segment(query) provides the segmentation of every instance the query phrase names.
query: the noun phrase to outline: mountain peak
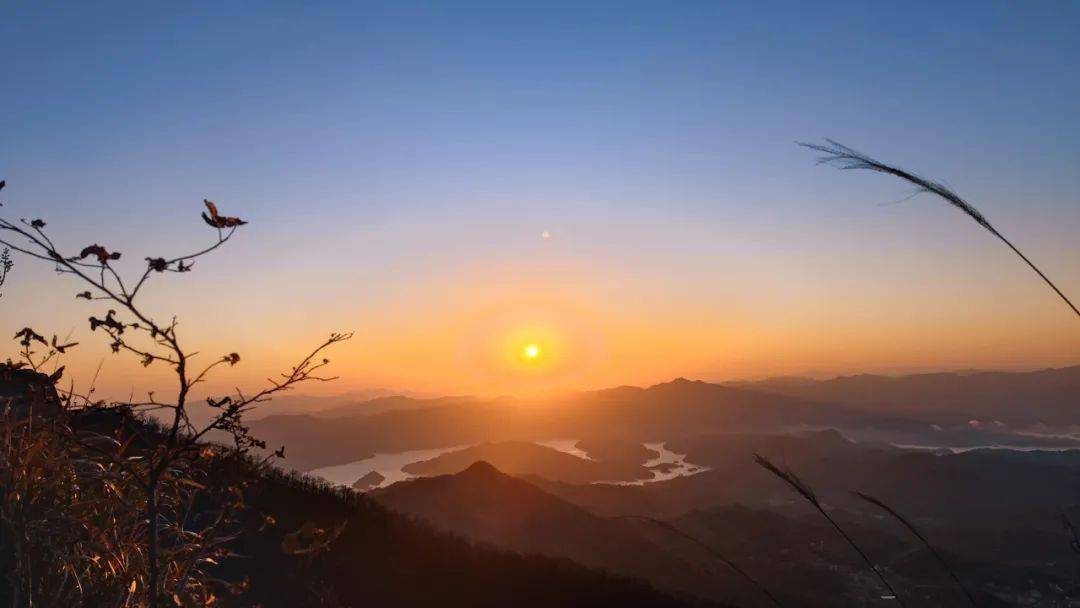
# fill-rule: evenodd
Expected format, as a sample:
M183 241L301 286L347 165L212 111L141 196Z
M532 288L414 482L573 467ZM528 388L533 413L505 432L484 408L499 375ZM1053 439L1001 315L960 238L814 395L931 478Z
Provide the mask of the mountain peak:
M464 475L475 476L492 476L501 475L501 473L498 469L488 462L484 460L478 460L460 473Z
M710 384L701 380L692 380L685 377L678 377L670 381L661 383L650 386L648 390L654 390L658 389L662 390L667 389L683 390L694 389L710 386Z
M673 387L682 387L699 386L707 384L707 383L701 380L693 380L680 376L670 381L654 385L657 387L662 387L666 386Z

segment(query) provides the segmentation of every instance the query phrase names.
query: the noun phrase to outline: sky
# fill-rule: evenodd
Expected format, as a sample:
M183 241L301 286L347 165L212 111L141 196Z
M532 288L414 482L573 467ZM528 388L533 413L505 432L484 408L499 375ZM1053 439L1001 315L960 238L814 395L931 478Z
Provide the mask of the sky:
M6 3L0 11L0 172L4 218L43 218L55 240L74 252L96 241L124 254L117 269L138 275L147 256L172 255L211 243L215 235L198 217L204 197L249 222L232 241L184 275L154 276L143 305L158 320L178 316L183 343L209 359L236 350L243 363L211 379L210 390L257 385L333 331L354 330L355 338L332 353L337 390L377 386L441 393L516 394L658 382L680 376L715 380L796 374L894 373L965 369L1031 369L1080 363L1079 320L1012 253L958 211L884 176L829 170L794 142L830 138L949 184L982 211L1075 300L1080 293L1080 5L1068 2L846 3L658 2L428 3L33 3ZM85 287L39 263L18 258L0 301L0 334L26 326L81 342L66 358L70 375L85 387L99 366L99 391L142 391L168 382L168 370L114 356L84 320L107 306L73 299Z

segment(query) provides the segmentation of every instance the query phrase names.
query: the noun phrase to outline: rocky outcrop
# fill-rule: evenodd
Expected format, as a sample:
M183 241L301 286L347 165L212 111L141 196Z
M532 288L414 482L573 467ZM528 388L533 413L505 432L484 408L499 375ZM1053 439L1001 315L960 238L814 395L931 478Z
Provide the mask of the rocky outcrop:
M13 411L17 413L28 413L32 411L36 414L43 415L59 411L60 401L55 386L55 378L29 369L3 363L0 367L0 411Z

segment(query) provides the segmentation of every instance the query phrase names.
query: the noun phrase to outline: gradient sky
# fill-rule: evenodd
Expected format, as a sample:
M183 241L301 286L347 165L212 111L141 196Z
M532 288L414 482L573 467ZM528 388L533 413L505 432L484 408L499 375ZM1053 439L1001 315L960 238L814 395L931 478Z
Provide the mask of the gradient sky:
M175 254L213 237L198 218L204 196L251 222L223 252L197 263L193 274L164 276L145 303L161 319L176 313L190 348L210 354L239 351L245 362L216 380L223 387L260 380L332 330L355 329L357 338L335 354L341 389L375 386L442 392L496 393L650 383L681 375L711 379L787 374L980 368L1026 369L1080 363L1080 326L1070 311L1008 250L963 215L926 196L900 202L911 190L885 176L844 173L814 165L812 154L792 142L830 138L946 182L975 204L1075 299L1080 296L1080 4L1070 2L874 3L432 3L26 3L0 8L0 168L6 217L44 217L55 237L75 250L96 241L125 253L121 268L138 273L146 256ZM83 343L69 362L84 380L104 357L102 387L141 390L162 379L114 356L84 322L101 308L72 298L82 287L40 265L19 259L0 303L0 334L29 324L42 333L69 334ZM544 352L534 364L518 361L520 347L539 342Z

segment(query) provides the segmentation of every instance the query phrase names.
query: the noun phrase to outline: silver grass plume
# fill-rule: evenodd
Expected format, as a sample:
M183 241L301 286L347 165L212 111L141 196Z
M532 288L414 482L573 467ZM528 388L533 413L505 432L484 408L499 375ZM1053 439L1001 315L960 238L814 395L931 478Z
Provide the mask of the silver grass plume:
M1073 311L1080 318L1080 309L1029 259L991 224L981 212L950 189L943 185L879 161L830 139L826 139L827 144L798 143L799 145L821 153L817 163L834 165L844 170L868 170L895 176L917 186L917 194L926 192L937 195L953 206L959 209L1007 245L1057 293Z

